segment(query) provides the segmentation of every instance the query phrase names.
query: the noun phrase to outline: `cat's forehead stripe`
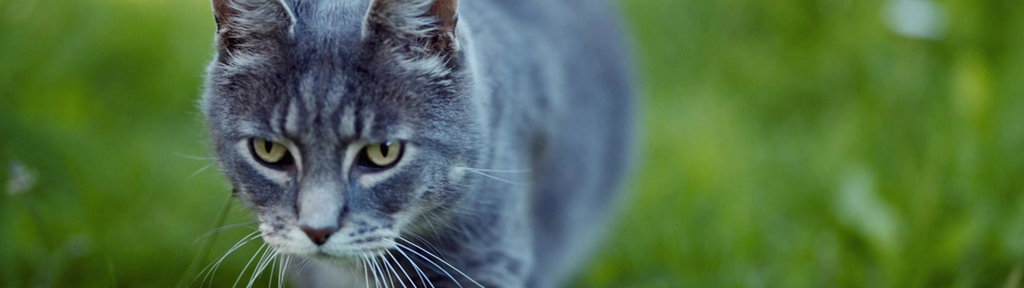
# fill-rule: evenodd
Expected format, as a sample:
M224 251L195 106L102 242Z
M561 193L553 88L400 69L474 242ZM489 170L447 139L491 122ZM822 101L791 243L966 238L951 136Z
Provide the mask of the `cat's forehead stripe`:
M317 85L317 80L315 75L307 75L300 80L299 89L299 95L300 99L296 99L303 103L306 111L318 111L317 106L317 98L321 93L316 89Z
M286 134L293 135L298 134L300 125L299 121L300 113L298 105L295 101L289 101L285 119L285 130Z
M359 130L357 132L361 134L361 136L365 136L370 135L374 132L373 129L376 115L371 111L364 110L360 113L360 117L362 120L359 127L355 127Z
M271 116L268 123L269 127L275 135L287 135L287 130L285 126L288 119L289 114L286 107L278 105L272 109Z
M334 85L329 85L325 90L325 94L317 98L320 98L322 102L319 112L324 119L339 119L338 114L342 109L342 99L347 92L344 85L339 85L344 81L334 78L338 80Z
M355 109L350 106L345 106L341 111L340 123L338 123L339 129L340 132L345 135L356 135L355 126Z

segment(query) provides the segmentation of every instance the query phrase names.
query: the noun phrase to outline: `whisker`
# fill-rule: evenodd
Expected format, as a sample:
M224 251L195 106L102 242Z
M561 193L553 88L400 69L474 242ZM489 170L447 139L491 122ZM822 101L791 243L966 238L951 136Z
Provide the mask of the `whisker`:
M393 276L396 272L389 262L388 263L387 258L380 257L382 258L378 258L379 261L383 263L382 266L387 276L387 282L394 286L394 280Z
M368 270L373 277L374 287L376 288L380 288L380 283L378 277L377 272L375 268L370 260L369 255L363 255L362 257L365 264L368 269ZM367 281L371 280L367 277Z
M267 253L268 255L260 267L259 272L256 277L253 277L253 281L257 280L257 278L261 276L265 273L269 271L273 271L277 259L281 254L275 250L271 248L269 253ZM270 274L266 274L268 278L267 287L270 287L273 279L273 273L268 273Z
M212 161L217 160L213 157L205 156L199 156L189 155L181 153L175 153L176 156L191 160L204 161Z
M434 267L438 271L444 274L450 279L455 282L458 287L462 287L458 280L457 280L445 269L430 259L417 252L406 246L399 243L395 243L398 248L407 250L417 256L426 261Z
M485 172L480 171L472 169L465 168L466 171L479 175L483 176L487 178L508 184L513 185L526 185L529 183L527 182L523 182L515 181L488 174Z
M304 258L303 257L302 262L299 268L298 274L302 274L310 267L311 263L312 260L308 258Z
M435 253L439 253L440 250L426 239L419 235L414 233L407 233L418 240L420 240L422 245L428 246L425 248L429 248Z
M456 272L467 279L471 282L479 287L483 288L483 286L460 270L449 263L440 257L437 256L423 248L411 241L401 237L396 238L414 247L429 255L455 271ZM419 254L411 250L409 251L415 254Z
M275 258L268 262L270 262L268 269L268 271L274 271L280 267L277 267L278 261L274 260L279 260L278 257L273 257ZM266 287L273 287L274 279L276 275L276 273L268 273L268 276L267 283Z
M240 281L242 277L251 265L252 263L256 258L256 257L261 255L265 248L266 248L270 245L264 243L259 247L247 263L240 272L240 273L233 284L232 287L236 287Z
M405 283L401 278L401 275L398 274L398 269L395 268L395 266L399 266L399 268L401 268L396 259L396 261L394 265L391 264L387 257L382 257L385 255L381 255L382 260L387 267L395 277L395 278L403 288L408 288ZM406 278L409 278L408 274L405 274ZM402 269L402 273L405 273L404 269Z
M268 245L268 249L265 250L260 260L254 270L254 272L251 276L250 280L245 288L251 288L255 282L270 265L280 253Z
M422 219L423 219L426 224L430 226L429 232L430 230L436 239L440 239L441 238L439 232L440 231L435 224L432 218L433 218L437 217L429 214L424 214ZM423 238L418 235L413 234L421 240L423 240Z
M186 176L185 182L189 182L190 181L195 177L204 172L214 165L214 163L210 163L210 164L205 165L196 171L191 174L187 177Z
M207 258L210 254L217 237L215 237L216 233L213 233L208 236L204 236L192 243L192 247L199 243L201 239L209 237L207 241L201 245L199 253L195 256L178 282L177 287L186 286L185 284L190 275L194 275L190 283L194 284L198 280L205 270L209 268L209 264L198 272L195 270L198 269L202 262L207 261ZM227 218L234 199L230 197L225 202L217 218L216 218L213 230L217 230L217 227L223 225ZM204 283L206 283L204 278Z
M250 288L253 285L255 280L261 276L266 270L277 256L277 252L272 249L268 249L269 252L266 252L257 266L257 272L253 275L252 279L246 288Z
M251 221L247 222L226 225L214 228L207 232L202 235L195 240L192 245L194 245L203 240L217 233L223 232L229 230L237 228L250 226L254 224L258 223L258 221ZM257 233L257 231L252 233ZM248 235L245 237L249 237Z
M277 287L283 288L284 286L286 274L287 269L291 261L290 262L291 258L290 254L280 258L278 278L278 283Z
M367 263L368 262L365 255L360 255L360 261L362 265L364 272L364 279L366 284L365 287L367 288L371 287L369 285L370 280L369 275L369 269Z
M377 284L379 288L382 284L384 288L388 288L389 287L387 282L385 282L386 280L385 276L377 259L371 257L372 263L374 268L375 276L375 280L378 280ZM378 277L378 273L380 277L379 279Z
M268 245L268 249L264 249L262 253L257 253L259 256L255 266L253 268L253 272L249 274L250 278L247 284L246 288L250 288L250 287L255 280L259 275L259 267L263 264L261 263L265 260L267 253L265 252L269 250L269 246Z
M469 170L474 170L483 172L500 173L528 173L532 171L529 169L492 169L480 168L476 168L461 166L455 166L455 168L457 168Z
M400 253L402 257L406 257L406 258L416 271L416 273L420 278L420 282L423 286L425 288L428 286L435 288L433 283L427 281L427 274L420 269L420 265L415 262L412 258L408 256L410 255L405 253L407 252L400 249L395 249Z
M398 258L395 258L393 252L392 254L390 249L387 252L388 257L391 257L391 260L394 260L394 265L398 266L399 269L401 269L401 274L405 276L406 276L406 280L409 280L409 284L414 286L412 287L416 287L416 282L414 282L412 277L409 277L409 273L406 272L406 268L402 267L400 262L398 262ZM401 283L401 287L406 288L406 284L399 279L398 281Z
M207 284L212 285L212 276L215 275L223 261L231 254L243 246L259 238L259 231L254 231L238 241L219 258L214 262L210 264L199 272L199 273L193 281L198 280L199 275L203 275L202 282Z

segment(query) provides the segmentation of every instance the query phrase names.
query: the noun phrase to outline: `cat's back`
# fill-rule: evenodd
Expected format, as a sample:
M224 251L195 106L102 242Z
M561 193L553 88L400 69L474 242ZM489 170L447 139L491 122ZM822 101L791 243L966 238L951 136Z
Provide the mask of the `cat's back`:
M463 2L461 16L469 33L471 61L477 70L476 76L484 79L477 84L486 86L484 96L490 96L502 111L512 112L510 117L524 116L518 122L523 125L550 130L568 128L588 134L604 134L600 131L589 131L591 127L609 121L618 121L628 125L605 126L604 131L630 130L635 88L630 45L614 1L598 0L477 0ZM568 122L552 123L550 118L560 115L575 115ZM595 116L600 116L596 121L578 122ZM563 135L573 131L559 131Z
M485 87L484 97L490 97L496 109L509 119L503 124L525 126L513 131L535 131L550 145L573 145L574 151L558 151L565 157L577 152L578 159L559 159L560 164L603 164L592 167L562 167L577 171L593 169L611 170L609 179L618 179L622 172L611 165L625 168L631 154L635 104L635 78L629 39L614 1L596 0L477 0L465 2L462 12L470 34L472 61L477 71L476 76L484 79L477 84ZM547 147L542 153L559 147Z
M479 50L501 53L507 57L488 59L499 61L506 59L524 60L516 57L539 58L560 62L556 57L567 60L605 56L612 57L579 63L580 67L607 65L627 54L628 47L616 6L612 1L602 0L478 0L462 2L461 16L467 23L475 44L480 45ZM570 65L570 70L578 65ZM627 65L623 62L616 65Z
M469 22L477 65L487 79L482 85L489 85L494 111L504 116L494 124L499 130L515 134L501 139L515 139L532 158L533 189L530 206L534 227L535 265L531 287L560 282L585 258L592 246L608 228L607 220L616 208L625 177L632 163L635 90L628 40L614 5L610 1L576 0L491 0L487 1L465 1L464 19Z

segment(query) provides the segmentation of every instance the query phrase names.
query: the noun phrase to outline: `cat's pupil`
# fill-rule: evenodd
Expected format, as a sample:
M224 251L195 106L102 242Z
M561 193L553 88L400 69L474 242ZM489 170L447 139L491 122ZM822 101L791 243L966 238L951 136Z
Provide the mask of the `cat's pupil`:
M386 158L388 158L389 154L389 148L391 145L391 143L387 143L387 144L378 145L380 146L381 155L385 157Z
M265 153L269 155L272 152L273 148L273 144L272 144L268 142L263 142L262 147Z

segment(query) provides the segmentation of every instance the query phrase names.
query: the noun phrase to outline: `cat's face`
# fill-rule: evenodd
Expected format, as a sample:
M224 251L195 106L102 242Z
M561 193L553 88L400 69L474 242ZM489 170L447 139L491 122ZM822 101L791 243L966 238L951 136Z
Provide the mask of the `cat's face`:
M259 219L262 236L277 252L331 258L373 255L394 247L396 238L429 226L469 193L473 184L464 171L479 164L485 153L479 144L486 138L475 119L479 119L457 47L422 37L454 37L454 31L433 30L435 34L405 35L391 25L374 25L391 19L374 19L373 9L396 9L385 4L375 5L365 23L351 19L319 19L312 15L296 14L282 2L269 0L215 1L219 27L217 60L210 67L207 91L202 104L220 163L233 185L237 196L251 207ZM319 29L319 21L354 27ZM341 15L345 7L332 7ZM307 15L310 21L296 21Z

